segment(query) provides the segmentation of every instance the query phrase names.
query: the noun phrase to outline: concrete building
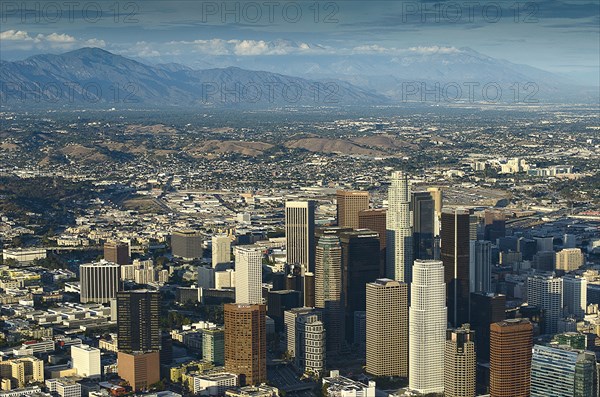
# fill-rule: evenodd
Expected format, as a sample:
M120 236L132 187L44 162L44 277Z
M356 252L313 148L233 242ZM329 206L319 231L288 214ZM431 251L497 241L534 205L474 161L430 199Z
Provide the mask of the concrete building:
M548 334L554 334L558 332L558 320L562 317L563 293L563 282L562 278L549 275L534 275L527 278L527 301L529 305L534 305L540 307L544 312L544 319L541 332Z
M149 390L150 386L160 381L160 355L159 351L143 352L130 352L130 353L119 351L117 356L118 368L118 374L123 379L136 391L142 391Z
M231 262L231 240L229 236L225 234L218 234L212 236L211 240L212 252L212 267L215 267L220 264L227 263Z
M64 378L58 378L50 379L46 380L46 386L51 394L56 397L82 397L82 389L81 384L72 379L63 377Z
M587 303L587 280L583 277L572 275L567 275L562 278L563 290L563 310L565 316L572 316L579 320L583 319L586 313Z
M200 232L193 230L177 230L172 233L171 238L171 247L173 256L179 257L185 260L190 260L202 258L202 236Z
M279 397L279 390L273 386L269 386L265 384L263 384L256 386L245 386L227 390L224 395L227 397Z
M326 361L326 332L320 312L312 312L297 315L295 325L295 341L296 345L295 352L295 361L297 368L306 373L313 374L320 376L325 369Z
M236 374L224 372L220 372L216 373L200 374L192 376L193 387L192 391L195 395L216 397L224 395L225 391L231 388L238 386L238 377Z
M491 324L490 329L491 338L490 353L490 397L530 397L530 371L532 352L533 325L526 319L512 319Z
M408 288L407 284L388 279L380 279L366 284L366 372L375 376L387 376L408 377Z
M336 192L337 210L337 219L339 227L348 227L354 229L359 228L359 212L369 208L369 193L366 191L351 191L339 190Z
M10 260L16 262L20 264L28 264L33 262L34 260L46 258L47 254L47 249L33 248L29 249L21 248L12 248L10 249L3 249L2 254L3 259L5 262Z
M286 201L285 206L285 226L287 263L295 265L300 265L304 271L314 272L315 242L315 202L311 200L306 201Z
M257 385L267 381L266 364L266 327L265 322L266 306L256 304L252 305L236 303L224 305L225 339L225 367L226 371L237 374L241 385Z
M120 265L104 261L80 265L79 269L80 273L80 286L81 290L80 299L81 303L109 303L111 299L114 299L120 288Z
M71 346L71 353L72 367L76 369L78 375L82 377L100 378L102 374L100 358L101 354L100 350L86 345Z
M555 266L556 270L564 270L565 272L569 272L578 269L585 264L585 257L581 249L577 248L565 248L555 254Z
M460 328L452 330L448 330L447 334L444 357L444 397L475 397L476 393L476 358L474 338L475 334L466 323Z
M129 264L130 260L130 248L128 243L117 241L109 241L104 244L103 248L104 254L104 259L109 262L115 263L121 265L125 265Z
M413 258L413 241L411 225L410 202L410 190L409 186L408 175L401 171L394 171L391 176L391 184L388 190L388 208L386 216L386 277L390 279L411 283L411 277Z
M385 275L386 273L385 267L386 259L386 236L387 234L386 229L387 209L367 209L359 212L359 228L371 230L378 233L380 246L380 275Z
M202 353L203 359L212 363L216 366L223 366L225 361L224 340L224 329L214 328L216 329L204 329L202 332Z
M199 266L195 269L197 269L197 277L198 287L201 288L208 289L215 288L215 270L213 267L203 266Z
M409 389L422 393L442 393L444 389L444 357L442 353L445 347L447 319L446 296L446 287L444 281L444 266L442 262L437 260L415 260L413 268L413 280L411 286L411 305L409 309Z
M0 377L8 381L11 389L24 387L31 382L38 383L44 381L44 361L35 357L32 356L28 357L22 357L10 359L4 361L0 361Z
M320 314L321 312L313 308L301 307L303 308L295 308L288 310L284 312L284 328L285 342L286 350L289 356L293 358L296 354L296 319L300 316L307 314Z
M235 294L236 298L236 303L257 304L262 304L262 265L263 253L261 248L253 246L238 246L234 248L235 260L236 282Z
M371 381L367 384L362 383L339 375L339 371L335 370L330 371L330 376L322 378L323 389L326 389L328 397L375 397L376 393L376 386L375 382Z

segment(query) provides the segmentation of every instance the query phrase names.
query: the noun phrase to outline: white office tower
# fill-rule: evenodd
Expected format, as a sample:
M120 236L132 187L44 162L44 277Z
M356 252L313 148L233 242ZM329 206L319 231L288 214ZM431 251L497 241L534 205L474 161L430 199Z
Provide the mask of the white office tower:
M81 303L86 303L90 302L99 303L109 303L111 299L115 298L116 294L119 289L120 271L120 265L102 260L100 262L85 264L80 266L80 289L81 287L80 299Z
M470 240L470 269L469 273L470 279L470 292L491 292L491 283L492 255L491 242L483 240L476 241Z
M555 334L558 330L558 321L561 317L563 296L563 282L562 278L557 277L550 275L535 275L527 278L527 300L528 304L537 306L544 311L544 319L541 330L542 334Z
M411 224L410 203L410 194L408 176L401 171L394 171L391 177L391 184L388 190L388 206L386 222L386 274L387 278L408 283L411 281L412 265L413 243Z
M236 285L235 289L236 303L249 304L262 304L262 262L263 254L260 248L253 246L239 246L234 249L235 259L235 269Z
M296 366L305 373L315 374L320 376L323 372L325 368L326 346L326 331L320 313L308 313L297 315L295 323L295 344L296 342L295 354Z
M306 201L287 201L285 204L285 226L287 263L295 265L301 265L303 272L307 271L314 272L315 242L315 202L311 200Z
M409 309L409 389L423 394L432 393L444 393L444 354L446 339L447 316L446 297L446 287L444 281L444 269L442 261L434 260L415 260L413 268L413 280L411 286L411 305Z
M94 377L101 378L101 354L100 350L86 345L73 345L71 348L71 353L72 367L77 371L77 375L84 377Z
M213 235L211 239L212 251L212 266L215 267L220 264L227 263L231 262L231 241L229 236L225 234L221 234L217 235Z
M583 320L586 312L587 300L587 280L583 277L572 275L567 275L562 278L563 286L563 300L564 316L572 316L579 320Z

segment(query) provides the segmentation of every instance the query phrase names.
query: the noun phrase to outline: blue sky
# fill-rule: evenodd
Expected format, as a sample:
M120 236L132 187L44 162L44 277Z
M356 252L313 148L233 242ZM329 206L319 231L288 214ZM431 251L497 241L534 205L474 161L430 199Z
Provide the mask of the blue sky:
M446 1L442 0L400 1L240 1L114 1L93 1L79 0L77 5L67 1L1 1L0 16L0 57L4 60L14 60L40 53L58 53L85 46L94 46L151 63L178 62L196 67L209 66L219 57L225 62L232 59L243 65L244 57L264 57L275 62L293 62L294 56L313 57L334 54L364 58L372 54L401 54L407 51L450 51L455 48L467 47L489 56L536 67L568 76L577 82L598 85L600 72L600 0L521 1Z

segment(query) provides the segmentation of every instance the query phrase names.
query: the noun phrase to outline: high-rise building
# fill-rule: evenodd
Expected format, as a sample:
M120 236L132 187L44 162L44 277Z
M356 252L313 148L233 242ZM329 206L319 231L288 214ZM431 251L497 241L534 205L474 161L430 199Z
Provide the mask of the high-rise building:
M129 353L118 351L118 374L123 379L136 391L145 390L149 390L150 386L160 381L160 351L144 352L133 352Z
M467 324L460 328L447 331L447 335L444 356L444 397L475 397L476 393L476 358L474 338L474 333Z
M78 376L85 377L93 377L100 378L102 374L101 367L101 362L100 358L101 354L100 350L86 345L73 345L71 348L71 353L72 367L76 369Z
M404 283L388 279L379 279L366 284L366 371L370 374L376 376L389 376L408 377L408 286Z
M257 385L267 381L266 364L266 327L265 323L266 309L264 305L235 303L224 305L225 339L225 367L226 371L239 375L241 385Z
M411 282L413 247L410 210L410 193L408 175L401 171L394 171L391 176L391 184L388 190L388 208L386 216L386 276L388 278L409 283Z
M534 275L527 278L527 301L529 305L534 305L540 307L544 313L541 333L545 334L554 334L558 332L558 320L562 317L563 293L563 282L562 278L549 275Z
M596 366L595 353L586 351L573 349L567 346L552 344L547 346L543 345L534 345L533 350L531 369L531 397L578 397L597 396L595 380Z
M579 269L581 266L585 264L585 257L580 248L565 248L555 254L555 266L556 270L563 270L566 272L568 272Z
M439 187L430 187L426 189L431 195L434 201L435 218L434 223L434 237L439 237L440 231L441 219L441 215L443 207L443 190Z
M492 292L491 287L492 253L492 246L491 242L483 240L476 241L470 240L470 269L469 273L470 279L470 292Z
M24 357L19 357L0 361L0 378L8 383L8 388L24 388L30 382L38 383L44 381L44 361L32 356L28 356Z
M198 287L205 289L215 288L215 269L206 265L196 267L198 278L197 276Z
M281 332L284 328L284 312L293 308L302 307L301 294L299 291L289 290L278 290L274 291L272 290L268 292L267 299L267 315L274 320L275 328L276 332Z
M200 232L193 230L179 230L173 232L171 236L171 247L173 256L179 257L185 260L190 260L202 258L202 236Z
M411 200L413 219L412 221L413 229L414 259L434 259L435 214L435 202L430 192L412 192L412 202Z
M471 293L471 307L470 316L471 320L470 324L475 333L475 337L477 360L480 362L489 362L490 348L490 324L500 322L506 318L505 310L506 300L506 295L481 292Z
M231 240L229 236L225 234L218 234L212 236L211 240L212 250L212 266L215 267L220 264L227 263L231 262Z
M342 250L342 304L344 308L345 318L345 332L346 340L352 343L353 339L353 326L354 312L359 311L365 311L365 305L366 295L365 284L379 278L379 241L377 233L369 230L360 229L358 230L341 232L339 236Z
M304 307L315 307L315 274L312 272L304 272L303 283L304 287L303 296Z
M413 280L411 286L411 305L409 309L409 388L423 394L432 393L442 393L444 389L444 352L446 338L447 312L445 296L446 288L444 281L444 266L441 261L433 260L415 260L413 268Z
M285 342L286 350L290 357L295 357L296 353L296 320L299 316L307 314L314 314L321 315L321 311L314 308L300 307L288 310L284 312L284 330Z
M95 263L84 264L80 266L80 289L81 287L80 299L82 303L87 303L91 302L100 303L109 303L111 299L115 298L120 285L120 265L114 263L103 261Z
M104 259L109 262L115 263L121 265L125 265L129 264L130 260L130 251L129 244L125 242L109 241L104 244L103 248L104 252Z
M530 397L530 370L532 353L533 327L529 320L523 319L511 319L491 324L490 329L491 338L490 353L490 397Z
M572 275L567 275L562 278L563 290L563 302L564 314L568 316L572 316L579 320L583 319L586 313L587 301L587 280L583 277Z
M285 223L286 243L287 263L302 266L303 270L314 272L315 242L315 202L311 200L306 201L287 201L285 204Z
M337 214L338 226L343 227L349 227L355 229L359 228L359 211L366 210L369 208L369 193L366 191L349 191L339 190L336 192L337 206Z
M253 246L238 246L234 248L235 260L235 269L236 287L235 289L236 303L257 304L262 304L262 265L263 253L261 248Z
M447 209L442 212L441 219L441 259L444 265L445 273L445 280L447 291L448 319L450 323L456 327L469 322L470 257L470 211L465 209Z
M117 293L117 323L118 345L119 352L144 352L159 351L161 346L160 321L160 292L147 290L134 290L130 291L122 291Z
M317 374L319 377L325 369L326 361L326 331L320 313L316 312L312 312L298 315L295 322L295 341L296 345L295 352L295 358L296 366L305 373Z
M224 330L220 328L215 328L213 329L206 329L202 331L202 351L203 359L214 364L216 366L223 366L225 361L224 350Z
M486 210L484 216L484 220L485 224L484 229L484 239L488 241L495 242L499 238L506 237L506 218L503 210Z
M318 240L316 249L315 278L315 307L323 309L323 318L327 332L327 347L328 351L339 351L343 335L344 325L344 312L342 304L342 250L339 237L333 234L323 234Z
M386 217L387 209L367 209L359 212L359 229L368 229L378 233L379 234L380 250L380 277L385 276L386 246Z

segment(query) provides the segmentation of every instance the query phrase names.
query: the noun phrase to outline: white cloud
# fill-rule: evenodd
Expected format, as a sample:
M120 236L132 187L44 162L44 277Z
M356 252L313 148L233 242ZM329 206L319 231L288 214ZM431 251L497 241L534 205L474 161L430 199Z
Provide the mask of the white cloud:
M13 41L31 41L35 40L31 37L30 37L27 31L7 30L8 31L1 32L0 35L0 40Z
M26 31L8 30L0 33L0 38L5 44L21 50L27 50L36 49L40 50L53 49L58 49L67 50L83 46L98 47L106 47L105 41L94 38L86 40L76 38L68 34L55 32L48 34L41 34L33 35Z

